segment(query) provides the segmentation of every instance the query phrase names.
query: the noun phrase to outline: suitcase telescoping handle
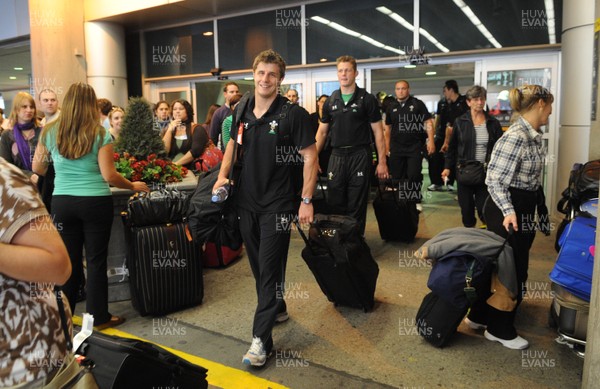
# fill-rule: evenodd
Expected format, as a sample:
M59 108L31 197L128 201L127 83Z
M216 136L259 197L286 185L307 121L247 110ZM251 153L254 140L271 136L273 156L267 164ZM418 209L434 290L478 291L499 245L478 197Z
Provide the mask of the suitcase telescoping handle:
M308 247L312 254L315 255L315 253L311 245L310 244L309 240L303 230L298 220L296 219L295 218L294 222L300 235L304 241L306 246L307 247Z

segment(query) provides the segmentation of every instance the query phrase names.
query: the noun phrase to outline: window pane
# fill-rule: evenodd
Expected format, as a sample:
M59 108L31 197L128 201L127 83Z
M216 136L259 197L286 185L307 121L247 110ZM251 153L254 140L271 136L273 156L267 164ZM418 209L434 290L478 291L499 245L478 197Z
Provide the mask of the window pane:
M463 0L475 16L468 17L464 11L452 1L420 1L420 25L450 51L469 50L497 47L475 26L478 20L498 43L502 47L508 47L554 43L560 43L560 38L562 23L562 0L553 0L553 9L547 10L543 0L516 1L516 0L491 2L474 0ZM440 48L430 41L422 37L420 46L425 46L427 52L440 52ZM550 42L549 31L552 27L551 15L554 15L555 42Z
M208 73L214 66L214 39L212 35L206 36L202 33L214 31L212 22L208 22L162 30L145 32L146 56L146 69L147 77L169 76L200 73Z
M323 59L327 61L333 61L341 55L351 55L358 59L400 56L404 48L411 48L413 44L412 31L400 25L381 11L397 13L409 23L413 24L413 0L382 0L378 1L370 0L348 2L338 0L316 4L311 4L306 6L307 25L306 29L307 47L307 63L318 63ZM360 35L354 36L348 34Z
M253 61L256 55L267 49L274 49L283 57L287 65L301 64L301 11L299 7L281 9L220 20L218 21L219 51L220 67L226 70L245 69L252 68Z

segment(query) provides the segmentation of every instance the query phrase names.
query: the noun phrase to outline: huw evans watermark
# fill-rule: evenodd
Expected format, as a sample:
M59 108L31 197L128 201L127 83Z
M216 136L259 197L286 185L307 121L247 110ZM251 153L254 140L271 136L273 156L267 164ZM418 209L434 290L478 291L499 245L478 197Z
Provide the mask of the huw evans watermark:
M430 269L432 266L432 260L428 258L427 259L419 257L414 250L405 249L407 250L399 250L399 268L426 268Z
M309 367L309 361L303 357L301 351L289 350L276 350L275 355L275 361L276 367L283 368L304 368Z
M549 352L544 350L535 350L530 349L526 350L521 350L521 367L525 369L540 368L552 368L556 367L556 360L549 357Z
M300 8L296 9L284 9L275 11L275 25L277 29L299 29L303 26L307 27L309 24L309 19L302 19L302 14Z
M164 250L152 250L152 267L156 269L169 269L167 268L176 269L182 269L187 267L188 262L186 258L182 258L183 253L176 249L168 249Z
M30 17L30 27L44 27L48 28L55 27L62 27L64 24L64 18L56 11L51 9L51 7L46 7L48 8L40 11L32 10L29 15Z
M179 45L152 45L152 63L158 65L172 65L179 64L177 65L185 64L187 60L187 55L179 53Z
M522 283L522 299L539 300L552 300L554 297L554 291L551 290L551 283L543 281L529 281Z
M400 46L399 50L405 53L399 55L399 62L404 63L409 63L412 65L427 65L431 59L430 55L425 54L425 46L420 47L406 46Z
M414 318L399 318L399 336L432 336L433 332L432 327L426 325L426 324L422 319L418 320Z
M27 355L30 367L43 369L49 371L53 370L62 366L64 360L62 356L57 352L52 350L48 351L44 350L37 350L32 352Z
M294 299L305 300L309 298L309 292L301 282L286 282L284 283L276 283L276 295L277 299L286 299L284 300Z
M548 29L548 21L547 14L545 10L535 9L529 9L525 10L521 10L521 27L525 29Z
M29 295L30 299L35 300L41 300L56 299L54 289L56 285L55 283L43 282L29 282Z
M164 317L162 318L152 318L152 335L157 336L187 336L187 328L179 323L179 319Z

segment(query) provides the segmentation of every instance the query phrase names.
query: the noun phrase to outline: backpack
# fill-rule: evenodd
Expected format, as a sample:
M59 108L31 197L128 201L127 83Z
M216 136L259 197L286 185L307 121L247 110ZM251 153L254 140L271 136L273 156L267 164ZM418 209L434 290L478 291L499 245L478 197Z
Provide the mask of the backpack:
M562 213L568 215L572 218L579 209L580 205L588 200L598 197L599 192L600 166L600 159L590 161L583 164L576 163L573 167L570 174L568 186L562 193L562 197L557 204L557 210Z

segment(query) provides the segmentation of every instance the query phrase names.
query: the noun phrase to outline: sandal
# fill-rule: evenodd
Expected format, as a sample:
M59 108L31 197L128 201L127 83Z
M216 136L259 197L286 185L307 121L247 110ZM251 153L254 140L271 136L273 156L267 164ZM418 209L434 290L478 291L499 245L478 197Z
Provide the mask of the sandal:
M119 325L125 322L125 318L117 316L111 316L110 320L104 323L98 325L94 327L94 329L99 330L101 330L114 327Z

